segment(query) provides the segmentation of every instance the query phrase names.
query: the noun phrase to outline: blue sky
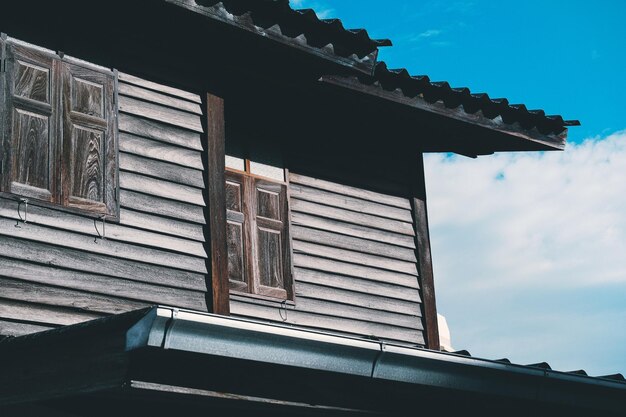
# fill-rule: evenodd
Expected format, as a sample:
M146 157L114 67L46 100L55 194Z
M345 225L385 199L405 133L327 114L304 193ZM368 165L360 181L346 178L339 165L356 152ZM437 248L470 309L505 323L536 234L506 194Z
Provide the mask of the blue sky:
M427 189L438 307L448 320L454 346L488 358L507 357L521 363L547 361L560 370L586 369L592 376L626 371L626 104L626 1L527 1L349 0L294 0L294 6L315 8L321 17L340 17L346 27L366 27L372 37L390 38L395 46L383 49L380 57L391 67L405 67L414 75L428 74L434 81L445 80L455 87L467 86L474 92L486 92L492 97L501 97L571 119L579 119L584 126L570 129L567 151L560 153L505 153L473 160L464 157L426 156Z

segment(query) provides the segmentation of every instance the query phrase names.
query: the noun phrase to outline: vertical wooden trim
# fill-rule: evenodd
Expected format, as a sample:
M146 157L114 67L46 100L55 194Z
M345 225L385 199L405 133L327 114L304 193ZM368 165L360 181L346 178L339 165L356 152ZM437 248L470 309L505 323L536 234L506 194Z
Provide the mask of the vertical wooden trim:
M425 179L423 161L423 156L421 153L417 158L416 162L411 163L412 167L411 183L412 195L411 202L416 235L415 239L421 290L426 344L427 348L439 351L440 347L438 325L433 273L426 201Z
M258 228L256 218L257 213L256 192L256 182L248 175L243 174L244 192L244 203L243 201L245 220L246 232L244 244L244 251L246 255L248 271L248 292L255 294L259 293L259 288L260 284L257 246L258 240ZM249 160L246 159L246 169L249 170Z
M286 186L285 196L286 200L285 216L286 216L285 222L286 231L285 235L286 239L285 262L286 263L285 268L287 271L289 280L288 284L289 288L286 288L288 294L288 298L295 302L296 302L295 280L295 270L293 264L293 248L291 235L292 233L291 211L290 174L289 169L285 168L284 171Z
M225 169L225 132L224 99L207 93L205 98L206 118L206 159L207 207L207 224L209 228L207 232L208 261L207 269L210 275L208 288L211 293L207 300L211 305L211 312L223 315L230 315L229 301L228 258L226 232Z
M8 111L6 105L6 92L8 88L6 85L6 57L5 48L7 36L5 33L0 33L0 154L0 191L9 191L5 184L5 180L7 176L8 168L8 160L7 156L8 144L5 144L8 140L6 136L8 117Z

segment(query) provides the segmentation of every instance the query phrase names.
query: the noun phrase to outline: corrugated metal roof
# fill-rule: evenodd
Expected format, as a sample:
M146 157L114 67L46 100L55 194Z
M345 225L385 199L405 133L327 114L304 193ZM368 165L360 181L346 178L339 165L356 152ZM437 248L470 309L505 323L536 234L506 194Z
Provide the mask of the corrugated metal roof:
M387 90L401 89L405 96L411 98L420 97L431 103L442 101L447 108L456 108L462 105L465 112L472 114L481 111L484 116L490 119L500 116L506 124L519 123L525 129L536 129L543 134L560 134L569 126L577 126L581 123L577 120L565 120L559 115L546 115L542 109L528 110L524 104L510 104L506 98L491 98L485 93L473 93L466 87L452 88L447 81L434 82L426 75L412 76L406 68L394 69L389 69L385 62L380 62L375 66L374 77L360 77L361 81L370 84L378 83L381 87Z
M363 86L378 86L385 91L398 90L408 99L422 98L426 103L443 103L447 109L460 109L462 113L473 116L478 114L480 120L495 120L498 129L500 125L509 126L517 123L522 130L531 132L530 138L542 141L541 135L550 136L546 142L556 143L556 149L563 149L567 127L581 125L577 120L565 120L559 115L546 115L543 110L528 110L524 104L511 104L506 98L491 98L487 93L472 93L467 87L453 88L446 81L434 82L426 75L412 76L407 69L389 69L385 62L377 62L378 47L392 45L389 39L372 39L365 29L346 29L340 19L320 19L313 9L292 9L288 0L164 0L222 22L318 55L347 67ZM325 74L324 80L331 79L341 74ZM383 98L394 100L392 96Z
M366 30L361 28L353 29L345 28L340 19L320 19L313 9L292 9L288 0L166 0L166 1L262 36L287 43L295 47L304 47L314 50L319 54L329 56L365 73L371 73L376 62L378 47L391 45L390 39L372 39Z
M626 378L620 373L611 374L607 375L591 376L583 369L568 371L564 371L554 370L549 363L543 362L528 364L514 364L507 358L494 359L493 362L522 366L528 368L534 368L567 374L582 376L594 379L608 380L616 382L626 383ZM471 358L473 357L468 350L457 350L459 351L449 352L448 353ZM486 358L481 360L487 360Z

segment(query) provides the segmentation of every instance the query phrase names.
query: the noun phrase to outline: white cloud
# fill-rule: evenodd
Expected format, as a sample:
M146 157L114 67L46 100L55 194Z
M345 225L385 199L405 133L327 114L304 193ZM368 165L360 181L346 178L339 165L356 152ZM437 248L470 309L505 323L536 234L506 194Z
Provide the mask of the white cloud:
M441 30L433 29L429 29L431 30L427 30L417 35L417 38L429 38L441 34Z
M478 349L489 357L510 355L528 361L540 361L550 358L566 367L589 367L608 372L626 368L626 275L626 130L600 140L596 139L568 146L566 152L526 153L505 153L474 160L457 156L429 155L425 160L430 225L438 304L441 313L448 317L454 346ZM621 359L602 364L588 358L589 341L608 343L616 337L610 330L614 328L621 343ZM612 357L603 350L610 347L595 346L607 362ZM568 349L574 353L562 355Z

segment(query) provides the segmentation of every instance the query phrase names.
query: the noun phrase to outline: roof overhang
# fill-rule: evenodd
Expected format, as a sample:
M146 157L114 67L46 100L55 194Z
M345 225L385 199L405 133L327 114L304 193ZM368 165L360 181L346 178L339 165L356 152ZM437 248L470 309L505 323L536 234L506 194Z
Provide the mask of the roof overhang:
M396 113L401 107L410 112L408 117L413 116L416 127L414 135L420 137L419 142L420 150L424 152L453 152L472 157L506 151L543 151L564 150L568 131L566 127L561 133L542 133L536 128L527 129L518 122L506 123L501 116L490 118L485 116L480 109L472 113L466 111L463 106L449 107L442 101L428 101L422 97L408 97L399 89L386 90L379 83L369 84L363 83L356 77L330 75L321 77L319 81L323 84L368 98L377 105L389 107L395 105ZM424 138L419 128L425 125L420 119L431 125L432 137Z
M155 307L122 315L8 340L0 344L0 361L3 371L0 377L0 405L44 403L62 407L80 404L100 404L109 411L121 403L127 408L155 400L215 407L226 409L265 409L278 411L328 414L389 413L412 410L457 411L470 406L488 412L522 410L541 415L557 411L618 413L626 408L626 384L619 382L385 343L373 340L346 337L283 326L162 307Z
M372 74L377 60L378 46L390 46L391 42L387 39L379 40L371 39L364 29L353 30L345 29L339 19L320 20L312 9L295 10L290 7L288 0L256 0L252 1L212 0L166 0L164 1L204 16L213 21L228 25L285 46L299 50L343 67L348 70L364 74Z

